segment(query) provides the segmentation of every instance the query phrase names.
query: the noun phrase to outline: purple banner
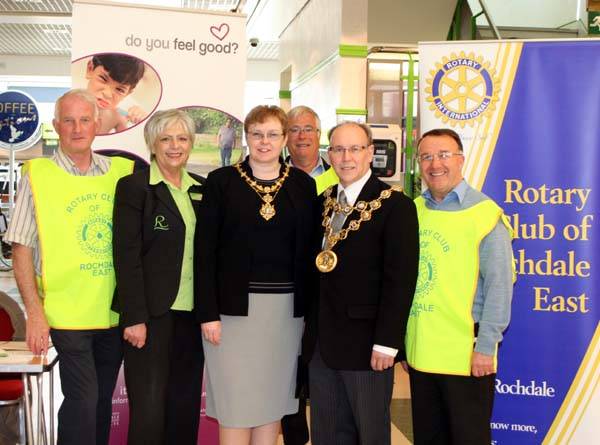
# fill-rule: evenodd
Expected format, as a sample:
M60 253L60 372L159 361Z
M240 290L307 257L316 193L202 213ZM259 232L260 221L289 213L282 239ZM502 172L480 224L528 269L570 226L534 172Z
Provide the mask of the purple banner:
M113 396L113 409L111 427L111 433L109 445L126 445L129 419L128 397L123 372L123 367L121 367ZM203 382L203 388L201 406L201 414L198 438L198 444L207 445L217 445L219 441L218 438L218 422L214 419L205 416L205 391Z

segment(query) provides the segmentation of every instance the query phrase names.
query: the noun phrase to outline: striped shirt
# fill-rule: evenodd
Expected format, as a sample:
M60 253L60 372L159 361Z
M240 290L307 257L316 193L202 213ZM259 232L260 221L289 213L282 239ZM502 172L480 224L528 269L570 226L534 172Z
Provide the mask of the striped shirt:
M17 243L32 248L35 270L37 275L41 275L41 264L39 240L35 215L35 210L29 175L22 175L19 185L18 190L15 207L12 214L8 229L2 240L8 243ZM51 158L60 168L72 175L79 176L100 176L106 174L110 168L111 162L110 158L92 152L92 157L90 166L86 172L81 172L70 158L59 148Z

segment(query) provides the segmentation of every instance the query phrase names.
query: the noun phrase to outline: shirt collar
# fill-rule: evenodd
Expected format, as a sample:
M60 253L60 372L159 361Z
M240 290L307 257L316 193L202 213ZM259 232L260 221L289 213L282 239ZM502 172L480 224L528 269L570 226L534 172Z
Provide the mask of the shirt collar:
M338 186L337 194L338 192L338 197L342 190L345 192L347 203L353 206L364 186L371 176L372 174L370 168L365 175L361 178L353 183L344 188L341 183Z
M165 179L157 164L155 160L151 160L150 171L149 185L155 185L161 182L165 183L168 187L186 192L191 186L196 185L200 185L200 183L193 178L189 174L185 169L182 169L181 188L177 188L169 181Z
M81 172L71 158L64 152L60 146L56 152L55 159L58 165L69 171L74 172L85 173ZM99 161L99 155L92 150L91 153L91 160L88 172L96 169L101 169L101 165Z
M446 195L443 199L441 203L436 201L431 194L430 190L428 189L423 192L422 193L423 198L430 203L434 205L438 205L442 203L446 203L454 201L459 201L457 202L462 203L466 194L468 187L466 182L463 178L457 186Z
M314 168L313 168L309 174L311 177L315 178L315 177L320 175L320 174L324 173L325 169L323 161L323 159L319 155L318 160L318 161ZM287 162L291 165L289 166L299 168L295 166L291 157L288 157Z

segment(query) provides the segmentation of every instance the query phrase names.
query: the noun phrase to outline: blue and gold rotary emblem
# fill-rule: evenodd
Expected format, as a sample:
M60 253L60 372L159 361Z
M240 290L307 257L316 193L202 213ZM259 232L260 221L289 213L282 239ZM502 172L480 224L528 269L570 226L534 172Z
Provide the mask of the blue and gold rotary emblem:
M83 251L89 255L99 259L104 259L112 254L112 225L111 220L100 214L98 214L84 221L81 225L78 233L79 243Z
M494 71L490 66L489 62L484 62L483 57L475 57L474 53L466 54L462 52L458 55L452 53L450 58L444 57L441 63L436 63L436 70L430 70L431 78L427 79L428 85L425 90L428 95L426 100L431 103L429 108L435 111L435 116L451 126L459 125L463 128L467 123L472 126L484 116L492 112L498 99L499 86Z
M425 252L421 251L419 262L419 268L414 299L416 300L423 297L429 293L437 278L437 272L435 262L432 256Z

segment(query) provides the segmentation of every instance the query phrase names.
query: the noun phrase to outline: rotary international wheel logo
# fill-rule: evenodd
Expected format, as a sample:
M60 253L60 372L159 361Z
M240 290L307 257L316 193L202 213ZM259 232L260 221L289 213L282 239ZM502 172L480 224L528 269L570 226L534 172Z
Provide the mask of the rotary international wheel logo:
M414 298L417 299L423 297L429 293L435 282L437 277L436 265L434 259L428 254L422 251L421 252L419 263L419 269Z
M490 64L480 56L476 57L474 53L466 54L462 52L458 55L452 53L450 58L444 57L441 63L436 63L436 70L430 70L431 77L427 79L427 86L425 90L428 95L426 100L431 103L430 109L435 111L435 116L451 126L459 125L463 128L467 123L472 126L495 109L495 105L498 99L499 85L494 69L490 68Z
M83 222L78 232L79 242L82 249L87 254L97 258L104 258L111 255L112 251L112 226L111 221L102 215L97 215Z

